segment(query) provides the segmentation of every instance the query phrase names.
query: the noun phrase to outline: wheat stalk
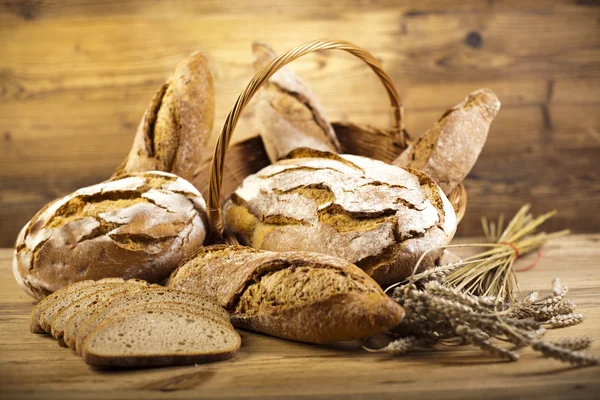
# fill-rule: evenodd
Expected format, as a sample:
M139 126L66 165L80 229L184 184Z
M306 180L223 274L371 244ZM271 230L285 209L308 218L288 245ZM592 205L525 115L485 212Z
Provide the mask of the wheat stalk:
M497 223L487 221L485 216L482 220L483 229L490 249L476 255L466 258L462 261L463 265L454 269L448 274L446 281L460 291L485 296L494 296L497 302L508 301L513 302L519 289L514 267L515 262L519 257L538 249L549 240L569 234L568 230L547 234L543 232L535 234L536 229L555 214L555 210L535 218L529 213L530 205L526 203L516 214L503 231L504 218L502 214Z
M553 280L551 295L541 298L536 291L523 296L518 287L514 265L519 256L538 249L550 239L566 235L570 231L563 231L551 234L540 233L534 234L536 228L552 216L553 212L534 218L528 213L530 205L524 205L503 230L504 216L500 217L496 224L483 219L484 231L489 243L444 246L443 248L468 247L483 247L488 249L478 254L449 264L432 268L420 273L416 273L428 251L424 253L417 262L410 278L387 287L386 292L405 309L406 317L390 334L392 339L387 346L377 349L364 348L369 351L386 352L396 355L404 354L413 350L438 344L453 343L458 339L476 346L497 357L512 361L519 360L517 349L529 346L546 356L580 366L599 365L600 359L580 352L589 346L593 339L588 337L578 338L568 338L553 342L542 340L547 328L565 327L583 322L583 315L574 313L575 302L565 299L569 288L563 287L558 279Z

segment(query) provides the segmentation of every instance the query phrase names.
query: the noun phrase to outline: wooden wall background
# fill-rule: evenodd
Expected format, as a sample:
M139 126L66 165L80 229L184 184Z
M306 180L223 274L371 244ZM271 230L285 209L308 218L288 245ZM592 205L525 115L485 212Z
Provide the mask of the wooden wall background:
M0 246L11 247L19 230L43 204L76 189L106 179L128 151L136 126L151 96L181 58L198 49L210 56L216 79L217 103L216 135L234 99L251 77L250 46L253 39L267 40L280 52L314 38L340 38L359 44L378 56L396 83L404 99L408 131L414 136L423 133L443 112L477 87L488 87L496 92L504 105L492 127L486 148L466 183L469 193L469 208L458 234L480 235L480 216L496 217L502 212L513 214L523 202L532 202L535 213L557 208L559 214L546 229L570 228L579 232L599 231L600 217L600 2L595 0L545 1L510 0L466 1L321 0L181 1L106 0L88 1L3 0L0 7ZM382 126L389 124L385 91L362 63L339 52L326 52L300 59L291 66L307 81L320 98L332 120L348 120ZM248 110L237 131L237 140L253 135L252 110Z

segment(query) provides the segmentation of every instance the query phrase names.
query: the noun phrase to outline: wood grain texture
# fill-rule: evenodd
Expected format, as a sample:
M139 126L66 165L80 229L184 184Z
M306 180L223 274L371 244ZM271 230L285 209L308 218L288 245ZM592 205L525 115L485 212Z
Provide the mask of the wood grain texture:
M280 52L314 38L338 38L354 42L374 53L394 80L405 102L407 131L415 137L423 133L449 108L479 86L495 90L503 107L491 128L487 145L466 184L469 194L469 208L458 235L480 234L480 216L497 217L501 212L514 213L523 202L532 201L534 213L556 208L560 215L552 221L552 228L570 228L581 233L598 231L600 215L580 210L600 210L600 112L600 8L597 1L567 0L418 1L360 0L294 2L289 0L223 1L72 1L6 0L0 3L0 226L0 246L12 246L19 229L48 201L109 177L130 148L138 122L153 94L179 61L195 49L208 55L215 77L216 107L215 129L207 156L234 100L252 76L250 45L253 39L267 40ZM364 64L340 52L323 52L300 59L290 65L311 87L332 119L387 127L390 122L384 90ZM254 135L253 110L249 106L238 126L234 142Z
M522 359L516 363L497 361L470 347L444 347L437 351L424 351L397 358L365 352L359 349L345 349L296 343L240 330L243 342L240 352L232 360L214 364L146 370L103 372L89 368L70 349L60 348L52 338L28 333L28 320L33 302L14 281L10 267L11 249L0 250L0 375L0 399L35 398L88 399L96 398L131 399L221 398L226 399L303 398L327 399L340 398L417 399L443 397L449 399L504 399L508 398L551 399L594 399L600 389L597 368L574 368L556 361L543 358L529 350L521 351ZM518 275L523 290L549 290L551 279L558 276L571 289L569 295L587 319L581 324L570 328L551 330L547 338L588 335L600 338L600 277L597 272L597 261L600 257L600 234L571 236L549 243L543 250L543 256L534 270ZM600 356L600 345L596 342L589 352ZM519 262L525 265L532 261L535 255L529 255Z

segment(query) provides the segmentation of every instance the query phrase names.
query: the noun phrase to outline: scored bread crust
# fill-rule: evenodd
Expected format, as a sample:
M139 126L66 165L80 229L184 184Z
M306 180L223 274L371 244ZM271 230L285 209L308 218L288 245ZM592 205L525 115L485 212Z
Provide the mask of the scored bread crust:
M212 131L215 111L214 96L214 84L208 61L201 53L196 52L180 62L168 80L157 91L145 112L139 125L131 151L113 176L117 176L130 173L156 170L170 172L189 180L201 161L203 151Z
M342 258L360 267L382 285L388 285L399 281L410 275L417 259L430 249L422 263L420 270L431 266L443 250L439 247L449 244L457 228L456 216L452 206L437 184L423 172L397 167L372 159L351 155L343 155L307 149L296 149L288 158L266 167L245 179L224 206L225 227L236 236L242 244L269 251L313 251Z
M242 246L217 245L202 248L173 272L166 285L181 290L199 293L210 298L230 312L235 326L247 328L275 336L311 343L323 343L361 338L386 331L400 322L404 314L403 309L385 294L377 284L360 269L342 259L323 254L303 252L292 252L278 253L258 250ZM329 269L337 272L361 288L362 292L337 292L334 288L322 287L323 295L316 298L291 304L261 304L262 299L256 299L255 308L246 310L240 307L241 296L253 283L260 282L261 278L271 273L288 269L293 273L298 267L310 270Z
M17 238L13 260L13 271L18 282L29 294L39 299L71 283L82 280L95 280L107 277L138 278L157 283L166 278L179 262L202 245L206 236L206 205L200 193L188 182L172 174L154 171L125 176L81 189L49 204L24 227Z
M494 93L488 89L480 89L471 93L461 102L444 113L435 125L400 154L393 164L402 167L406 167L423 171L436 181L445 193L449 194L465 178L472 168L484 146L491 123L500 109L500 102Z
M233 357L237 352L241 344L241 339L230 323L226 323L219 318L212 318L204 313L195 312L183 304L171 303L163 304L147 304L143 307L128 310L124 313L109 319L95 327L86 337L82 345L82 351L81 355L86 363L94 367L107 368L151 367L171 365L183 365L221 361ZM150 311L171 311L186 315L186 317L199 317L229 331L228 333L235 338L234 342L225 350L192 354L146 355L141 354L133 355L104 355L96 353L90 347L95 335L112 326L128 320L138 314L147 312L150 305Z
M286 67L282 67L267 81L259 91L256 110L256 120L269 159L273 162L285 156L291 151L297 148L304 147L335 152L340 152L341 147L333 129L316 97L299 77ZM254 57L253 65L256 72L260 71L277 56L276 52L267 44L263 42L254 42L252 46Z

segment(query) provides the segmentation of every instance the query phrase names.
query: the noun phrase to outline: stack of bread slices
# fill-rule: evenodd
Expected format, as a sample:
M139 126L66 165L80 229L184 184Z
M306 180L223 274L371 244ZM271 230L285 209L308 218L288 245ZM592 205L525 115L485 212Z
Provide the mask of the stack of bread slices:
M68 346L83 358L85 362L94 367L148 367L168 365L180 365L223 360L232 357L240 347L241 339L230 323L228 314L223 308L196 294L166 288L139 280L125 280L118 278L108 278L97 281L78 281L55 292L38 303L31 313L31 332L36 333L50 333L63 346Z

